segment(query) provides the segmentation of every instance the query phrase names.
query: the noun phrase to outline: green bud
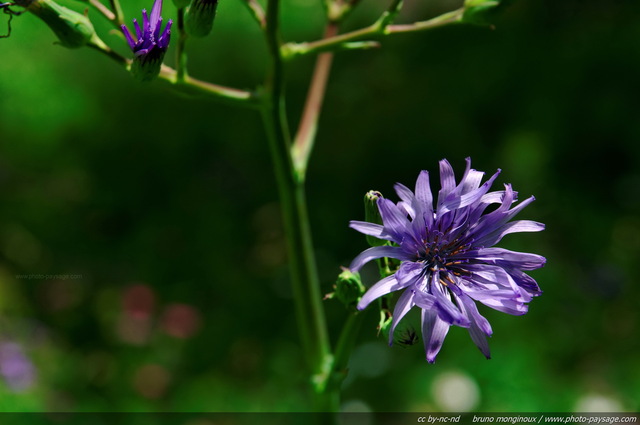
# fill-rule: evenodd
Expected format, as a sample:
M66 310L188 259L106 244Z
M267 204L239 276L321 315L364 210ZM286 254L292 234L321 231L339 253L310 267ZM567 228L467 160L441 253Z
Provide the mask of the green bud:
M463 22L480 25L486 25L490 24L490 15L493 14L495 8L500 6L500 1L492 0L465 0L464 7L465 8L462 19Z
M187 7L190 3L191 0L173 0L173 2L176 8L180 9L181 8Z
M379 224L383 224L382 220L377 204L378 199L383 198L382 194L377 191L372 190L367 192L364 198L365 214L365 221L372 223ZM367 235L366 238L367 241L370 246L381 246L387 242L372 236Z
M192 0L190 5L186 12L185 19L185 29L188 34L194 37L203 37L207 35L211 32L218 4L218 0Z
M97 38L94 28L90 20L84 15L59 5L52 0L18 0L15 2L40 18L49 26L59 39L60 44L68 48L76 48L84 46L88 43L95 37Z
M345 267L338 277L335 286L335 295L338 299L340 301L348 307L355 307L357 303L366 290L360 279L359 273L355 273Z

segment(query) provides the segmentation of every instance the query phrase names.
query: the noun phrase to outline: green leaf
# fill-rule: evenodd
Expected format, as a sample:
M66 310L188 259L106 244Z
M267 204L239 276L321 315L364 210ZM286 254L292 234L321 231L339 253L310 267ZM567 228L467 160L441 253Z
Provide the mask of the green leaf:
M479 25L490 25L492 16L495 12L495 9L501 5L501 1L491 0L466 0L464 5L465 9L462 17L462 21L468 23Z

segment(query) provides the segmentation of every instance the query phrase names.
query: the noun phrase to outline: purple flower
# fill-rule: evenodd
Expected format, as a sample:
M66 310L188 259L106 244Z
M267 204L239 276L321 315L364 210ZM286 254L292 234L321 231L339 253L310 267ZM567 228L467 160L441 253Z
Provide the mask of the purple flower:
M488 192L500 170L481 185L483 173L470 168L471 162L467 157L465 172L457 186L453 170L447 159L440 161L441 188L434 204L427 171L422 171L418 177L415 192L400 184L395 185L395 189L401 201L396 204L382 197L377 203L384 225L352 220L349 226L362 233L392 242L386 245L369 248L355 258L350 267L352 271L357 271L366 263L374 259L388 257L400 260L401 264L396 272L373 285L363 296L358 304L358 309L362 310L374 300L389 293L402 290L394 309L390 333L390 345L397 323L416 305L422 312L422 332L427 360L433 364L451 324L467 328L472 339L486 357L491 358L486 336L492 335L491 325L478 311L475 301L511 315L521 315L527 312L527 303L541 292L535 280L524 272L543 267L546 261L542 256L494 247L506 234L518 232L536 232L544 229L544 224L527 220L509 221L533 200L533 196L512 207L517 200L517 193L506 183L504 191ZM487 213L487 208L494 204L498 205Z
M134 60L132 64L132 73L138 78L143 81L148 81L153 79L159 74L162 61L168 47L170 39L172 20L168 20L167 25L161 34L162 17L160 16L162 8L162 0L155 0L149 19L146 9L142 10L143 20L142 29L136 19L133 20L137 40L135 40L128 28L124 25L121 27L129 45L134 54Z
M35 370L33 365L25 355L21 346L14 342L0 342L0 374L5 380L10 389L16 392L21 392L26 390L33 385L35 378Z

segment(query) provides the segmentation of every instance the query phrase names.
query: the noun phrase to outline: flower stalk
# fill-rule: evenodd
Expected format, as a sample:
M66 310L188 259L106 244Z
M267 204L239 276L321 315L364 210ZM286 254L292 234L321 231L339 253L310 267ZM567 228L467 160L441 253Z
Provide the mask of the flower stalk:
M354 42L360 42L364 39L403 33L424 31L460 22L464 14L465 9L461 8L428 20L415 22L411 24L392 24L388 21L390 14L384 14L374 23L367 27L331 37L312 42L296 43L288 43L282 46L283 56L288 60L293 59L300 56L357 47L373 47L370 41L368 44L353 45Z
M317 382L319 377L326 375L332 364L325 314L323 306L309 223L304 183L295 172L291 152L291 138L286 117L284 89L284 66L281 50L279 22L279 0L269 0L267 4L266 17L266 38L271 60L264 88L262 114L267 135L279 193L287 243L292 285L295 302L296 317L307 364L313 383ZM337 410L335 394L328 394L315 383L314 388L315 408L319 410L332 411Z

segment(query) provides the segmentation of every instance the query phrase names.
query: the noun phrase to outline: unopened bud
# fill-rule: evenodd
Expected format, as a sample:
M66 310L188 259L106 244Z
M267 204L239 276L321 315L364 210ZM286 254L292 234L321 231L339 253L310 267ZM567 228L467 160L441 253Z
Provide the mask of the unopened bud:
M186 12L185 23L185 28L188 34L195 37L203 37L207 35L211 32L218 4L218 0L192 0L190 5Z
M343 267L343 270L338 277L335 286L335 295L338 299L340 301L348 307L355 307L360 298L365 292L365 288L361 281L359 274Z
M92 38L97 37L93 26L90 20L84 15L57 4L52 0L17 0L16 4L23 7L41 19L49 26L59 39L61 45L70 48L76 48L84 46L92 40Z
M367 192L364 198L365 214L365 221L376 224L382 224L383 222L378 208L377 203L379 199L383 198L382 194L377 191L372 190ZM377 238L373 236L367 235L366 238L367 241L370 246L378 246L385 245L386 241Z

